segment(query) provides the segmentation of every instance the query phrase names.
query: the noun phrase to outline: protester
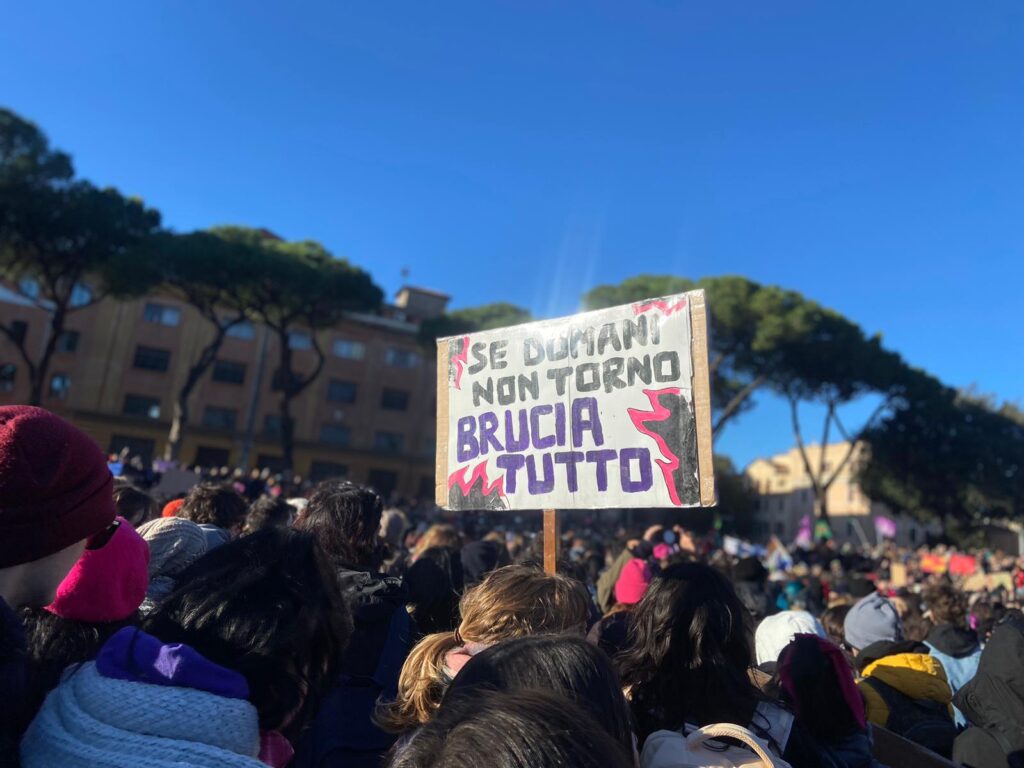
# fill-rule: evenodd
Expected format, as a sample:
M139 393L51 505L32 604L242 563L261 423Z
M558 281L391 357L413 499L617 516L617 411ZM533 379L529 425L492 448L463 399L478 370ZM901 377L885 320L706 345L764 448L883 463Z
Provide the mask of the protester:
M426 634L452 631L459 625L459 601L464 590L463 562L458 551L449 547L434 547L424 551L417 560L407 571L406 580L409 586L409 602L411 615L419 631Z
M802 634L809 634L824 638L826 634L821 622L805 611L784 611L766 618L758 625L755 635L755 649L758 668L769 674L775 674L781 652L788 646L795 636Z
M792 707L796 720L810 738L804 742L804 748L814 752L803 760L825 768L882 768L872 755L872 744L868 729L863 700L857 688L846 658L838 647L816 634L797 634L779 655L779 675L783 700Z
M620 575L627 563L635 559L648 560L653 554L653 547L648 541L637 538L628 540L622 550L615 558L597 581L597 605L602 612L607 613L614 607L616 601L614 591Z
M383 567L384 572L394 575L401 575L401 571L404 567L406 558L408 554L403 545L404 535L409 526L408 518L402 510L395 508L388 508L382 514L379 534L385 548Z
M970 726L956 738L953 752L954 763L974 768L1018 768L1024 763L1024 619L1012 616L993 630L991 639L982 653L976 675L959 690L954 699L957 708L964 714Z
M586 630L589 614L589 596L579 582L564 576L546 574L537 568L526 566L510 566L494 571L479 585L466 592L460 603L461 623L456 631L428 635L416 645L402 669L397 700L381 709L378 720L395 734L427 722L439 706L447 686L473 656L502 641L533 634L570 632L582 636Z
M170 517L151 521L143 525L138 532L149 546L150 556L148 570L149 585L141 609L144 614L150 612L175 588L179 575L207 552L207 539L201 528L193 522L175 517Z
M270 765L284 768L292 756L288 739L302 731L332 679L331 672L350 631L349 618L331 569L312 537L291 531L268 529L217 548L182 574L180 585L146 621L142 629L122 628L105 644L98 657L67 677L47 700L22 743L22 755L26 768L45 765L77 766L108 765Z
M950 757L955 732L951 702L952 694L941 663L929 653L929 648L920 642L904 640L903 628L896 609L890 601L876 593L862 599L852 607L844 622L844 632L847 645L855 655L855 662L861 678L858 686L864 698L868 720L920 744L945 757Z
M757 557L748 556L741 559L733 566L732 573L736 592L756 623L775 612L774 603L767 590L768 571Z
M291 527L295 516L295 510L291 504L279 498L261 497L250 505L244 526L242 530L244 536L269 527L286 528Z
M113 493L117 514L126 520L130 525L136 529L145 523L158 517L158 507L155 500L147 493L131 485L120 483L115 486Z
M844 621L852 606L851 604L844 603L831 606L822 613L820 621L824 629L829 640L838 647L842 648L846 648L844 629Z
M446 699L467 690L482 686L502 691L531 690L547 690L561 695L584 708L615 739L624 755L635 755L635 741L629 707L623 695L620 681L609 658L591 644L575 635L535 635L504 641L475 655L458 674L446 694Z
M418 632L406 608L409 601L408 591L401 579L380 574L385 549L379 537L383 503L376 491L348 482L335 480L319 484L294 526L316 538L327 555L353 613L354 629L350 645L340 660L340 669L334 685L315 721L296 752L295 768L331 768L355 766L377 766L395 738L376 726L372 718L378 701L391 701L397 696L399 675Z
M55 600L45 608L24 608L22 616L25 623L28 651L35 667L33 695L36 709L50 690L56 686L64 669L72 664L92 660L109 637L125 626L137 624L140 618L138 610L147 592L149 549L146 543L124 518L119 517L106 530L89 539L85 552L58 587Z
M651 568L645 560L634 558L625 564L615 585L615 604L591 629L588 635L588 639L602 649L612 658L624 649L633 623L633 611L647 590L652 578Z
M470 543L463 547L460 553L464 576L465 586L469 588L477 585L491 572L500 567L511 564L511 559L505 546L497 541L485 539L477 542Z
M394 754L388 764L389 768L476 768L484 763L493 768L630 768L635 762L624 755L620 744L601 727L585 709L554 693L537 690L501 692L475 688L449 698L433 720L419 731L407 746Z
M30 693L34 671L28 653L23 625L15 610L22 607L41 607L53 603L60 585L80 557L89 538L105 530L114 520L113 481L104 455L96 445L79 430L45 410L26 406L0 406L0 765L16 760L18 740L32 715L35 699Z
M618 658L619 671L628 694L641 742L657 730L679 731L684 728L725 722L744 726L768 741L777 754L785 758L794 717L766 697L753 683L749 673L755 662L750 642L750 615L724 574L701 563L684 563L671 566L654 579L636 610L631 644Z
M189 491L177 513L177 517L196 523L203 531L209 551L231 540L240 534L248 511L245 499L229 486L213 483L200 483Z
M982 652L976 632L967 626L967 600L964 594L954 589L951 584L943 583L932 587L925 591L924 598L928 613L934 625L924 641L931 653L941 663L954 696L968 682L975 677ZM955 708L956 721L959 728L967 725L963 714Z
M447 524L436 524L429 527L424 534L420 537L412 551L411 561L415 562L422 553L428 549L436 547L450 547L460 551L463 543L461 535L454 526Z

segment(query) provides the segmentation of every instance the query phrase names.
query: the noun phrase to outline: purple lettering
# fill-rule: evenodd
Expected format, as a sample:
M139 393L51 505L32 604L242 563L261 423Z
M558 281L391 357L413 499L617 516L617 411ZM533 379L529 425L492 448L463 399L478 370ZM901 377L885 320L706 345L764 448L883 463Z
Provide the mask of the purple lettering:
M505 412L505 428L506 450L510 452L518 452L525 451L529 446L530 439L527 420L527 411L524 409L518 411L518 426L520 434L518 439L514 435L513 420L513 412L509 410Z
M555 479L552 458L550 453L541 454L544 472L544 478L537 478L536 456L532 455L526 457L526 460L529 494L534 495L549 493L553 490Z
M498 418L496 414L492 412L485 412L479 416L479 446L481 455L486 455L488 452L488 445L490 444L496 452L502 452L503 448L501 444L495 436L498 426Z
M596 463L596 478L598 491L606 491L608 486L607 463L615 459L616 455L616 451L609 449L587 451L586 456L587 463Z
M652 487L653 481L650 454L647 448L625 448L620 451L619 457L621 486L626 493L634 493L646 491ZM634 460L638 461L640 472L640 480L633 481L630 463Z
M545 404L536 406L530 409L530 428L533 447L538 450L546 449L555 445L556 441L555 435L551 435L543 437L540 436L540 417L552 413L554 407ZM563 431L564 429L564 410L563 412Z
M476 425L476 419L472 416L466 416L459 419L457 425L457 458L459 462L471 460L477 457L480 451L480 447L475 437Z
M525 461L525 457L518 454L504 454L497 457L495 462L498 467L506 471L505 478L504 489L507 494L515 493L517 485L517 471L523 468Z
M554 460L556 464L564 464L566 468L567 490L572 493L578 492L578 481L577 464L585 460L584 452L574 451L567 452L556 452L554 455Z
M575 399L572 403L572 413L571 417L572 431L572 444L575 449L583 446L583 434L585 430L590 430L595 447L603 445L603 431L600 420L597 399L592 397ZM585 409L587 415L585 419L583 415Z

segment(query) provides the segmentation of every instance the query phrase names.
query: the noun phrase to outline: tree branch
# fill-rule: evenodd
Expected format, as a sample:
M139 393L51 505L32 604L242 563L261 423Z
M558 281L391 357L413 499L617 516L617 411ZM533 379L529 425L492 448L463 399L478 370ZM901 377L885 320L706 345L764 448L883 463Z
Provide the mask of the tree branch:
M752 380L730 399L713 425L713 434L717 435L727 421L735 415L741 406L753 393L758 388L767 380L767 374L760 374Z
M856 436L851 440L848 433L842 424L837 412L834 417L839 428L845 439L849 442L850 446L844 458L836 468L834 472L825 485L826 490L832 484L851 459L865 432L872 427L875 421L884 411L889 406L891 401L891 397L885 397L879 404L871 414Z
M809 476L816 495L820 494L820 488L817 477L813 473L803 440L799 422L798 407L798 400L794 395L787 393L787 398L790 404L791 418L792 425L799 452L801 456L805 469Z

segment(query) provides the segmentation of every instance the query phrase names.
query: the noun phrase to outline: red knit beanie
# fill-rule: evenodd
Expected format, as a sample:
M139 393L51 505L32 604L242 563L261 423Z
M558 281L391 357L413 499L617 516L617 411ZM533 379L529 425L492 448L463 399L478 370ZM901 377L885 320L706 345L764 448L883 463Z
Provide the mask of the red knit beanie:
M44 409L26 406L2 406L0 410L0 569L41 559L62 550L103 530L115 519L115 509L112 492L112 478L104 455L93 441L76 428Z
M633 605L641 601L652 579L652 574L649 566L643 559L635 558L626 563L615 586L615 596L618 603L625 605Z
M88 548L58 587L55 601L45 609L66 619L94 623L120 621L129 617L138 609L146 595L148 583L149 546L124 518L117 517L119 524L107 541L97 548Z
M180 509L184 503L184 498L176 499L169 502L163 507L161 515L162 518L176 517Z

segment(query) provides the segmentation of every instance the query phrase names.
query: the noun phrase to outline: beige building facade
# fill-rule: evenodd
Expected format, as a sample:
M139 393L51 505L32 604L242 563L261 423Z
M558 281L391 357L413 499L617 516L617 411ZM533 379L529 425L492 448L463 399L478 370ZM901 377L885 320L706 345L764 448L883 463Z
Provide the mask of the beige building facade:
M319 334L317 340L326 354L324 369L312 384L291 404L295 427L295 473L318 480L330 476L343 476L407 498L434 497L435 358L417 342L420 322L444 312L448 296L408 286L377 314L350 314L341 325ZM109 452L127 450L148 460L162 456L178 389L214 330L194 309L170 296L156 295L128 302L106 300L72 313L54 356L44 385L43 406L72 420ZM263 327L244 323L231 330L212 368L203 376L190 398L190 418L180 456L184 464L278 468L281 464L279 403L280 394L275 385L278 355L277 340ZM18 322L33 355L47 342L47 312L8 287L0 289L0 322ZM0 404L26 403L30 392L28 369L9 340L0 336ZM291 338L295 371L308 374L317 362L308 333L298 332Z
M850 443L842 442L822 447L816 444L807 445L805 449L811 466L817 470L824 457L825 477L829 478L840 467L838 475L828 490L826 503L833 532L837 543L873 544L877 542L875 518L880 516L897 521L896 542L902 546L916 546L926 542L926 527L909 517L893 515L885 505L873 501L864 495L856 481L855 472L862 455L863 447L857 446L849 461L843 463L850 449ZM812 483L798 448L794 448L787 452L753 461L744 472L751 489L755 492L754 533L756 540L765 541L773 535L788 543L796 538L805 515L814 519L815 507Z

